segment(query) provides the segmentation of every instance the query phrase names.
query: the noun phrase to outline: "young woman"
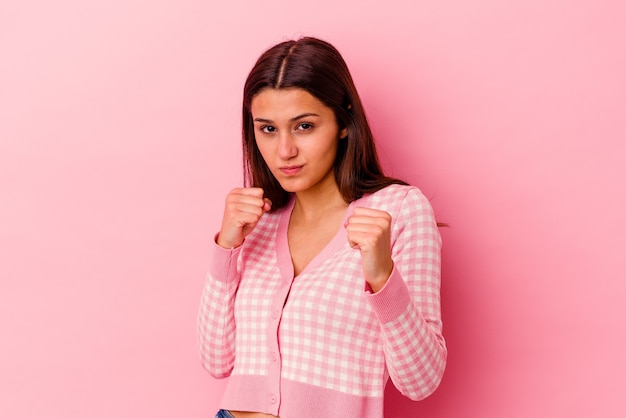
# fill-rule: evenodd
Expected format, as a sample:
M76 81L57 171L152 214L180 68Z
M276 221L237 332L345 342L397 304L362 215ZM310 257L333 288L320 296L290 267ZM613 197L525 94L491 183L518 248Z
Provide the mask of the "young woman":
M362 105L345 62L332 44L309 37L277 44L261 56L245 81L243 104L243 144L245 187L232 190L227 196L221 228L211 249L209 272L203 292L198 320L199 346L203 365L215 378L229 377L217 417L254 418L260 417L303 418L337 417L382 418L384 389L389 377L402 394L417 401L433 393L441 380L447 358L440 313L440 236L429 202L418 189L384 175L379 164L371 131Z

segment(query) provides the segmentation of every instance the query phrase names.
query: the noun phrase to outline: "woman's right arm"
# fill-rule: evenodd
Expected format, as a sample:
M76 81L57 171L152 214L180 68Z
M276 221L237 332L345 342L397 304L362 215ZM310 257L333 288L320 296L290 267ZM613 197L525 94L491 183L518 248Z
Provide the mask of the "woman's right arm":
M221 378L229 376L233 368L235 356L235 334L234 305L236 292L240 277L237 267L237 260L241 247L229 250L214 244L211 249L210 260L210 266L202 293L201 301L197 321L197 332L200 356L203 367L215 378Z
M197 322L198 340L202 365L213 377L220 378L230 375L234 365L235 353L235 337L236 327L234 315L234 306L236 294L240 279L238 260L244 239L254 228L263 214L271 209L271 202L263 196L263 190L259 188L241 188L233 190L227 195L221 229L211 248L209 270L203 291Z

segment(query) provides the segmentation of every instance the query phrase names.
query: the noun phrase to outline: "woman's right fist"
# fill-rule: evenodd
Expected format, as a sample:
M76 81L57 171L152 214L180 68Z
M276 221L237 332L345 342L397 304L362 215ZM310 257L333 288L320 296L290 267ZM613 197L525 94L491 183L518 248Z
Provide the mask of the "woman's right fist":
M245 238L254 228L263 214L271 209L271 203L269 199L263 197L263 189L259 188L236 188L229 193L226 198L224 213L220 232L217 238L217 244L224 248L231 249L237 247L242 244Z

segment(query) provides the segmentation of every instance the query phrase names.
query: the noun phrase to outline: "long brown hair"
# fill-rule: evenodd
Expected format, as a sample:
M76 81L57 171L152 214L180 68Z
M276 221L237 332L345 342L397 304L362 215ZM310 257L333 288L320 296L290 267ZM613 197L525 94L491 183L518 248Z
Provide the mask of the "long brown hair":
M243 124L242 129L243 147L244 180L246 186L261 187L272 202L272 210L282 208L289 200L289 193L282 188L267 166L256 145L253 121L250 108L253 97L266 88L297 88L305 90L333 110L340 129L347 128L347 138L340 141L334 166L335 178L344 200L349 203L368 193L372 193L392 184L407 184L400 180L385 176L380 166L373 137L362 104L347 66L337 49L327 42L311 37L305 37L295 41L285 41L274 46L262 54L252 69L245 83L243 98Z

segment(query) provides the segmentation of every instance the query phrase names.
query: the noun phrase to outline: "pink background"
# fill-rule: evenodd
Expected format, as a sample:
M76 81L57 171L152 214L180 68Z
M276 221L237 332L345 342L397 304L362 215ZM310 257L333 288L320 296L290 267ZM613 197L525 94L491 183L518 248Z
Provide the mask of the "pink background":
M0 12L0 417L110 418L212 417L224 385L201 370L195 343L195 316L207 264L206 249L220 222L224 193L240 183L239 113L242 83L255 58L273 43L305 33L333 41L347 59L377 135L383 161L390 172L420 186L431 199L439 219L452 225L444 231L443 314L450 361L441 387L431 398L415 404L388 388L387 417L517 418L538 417L621 417L626 416L624 347L626 307L626 3L620 0L403 1L323 0L305 4L291 1L96 0L2 1Z

